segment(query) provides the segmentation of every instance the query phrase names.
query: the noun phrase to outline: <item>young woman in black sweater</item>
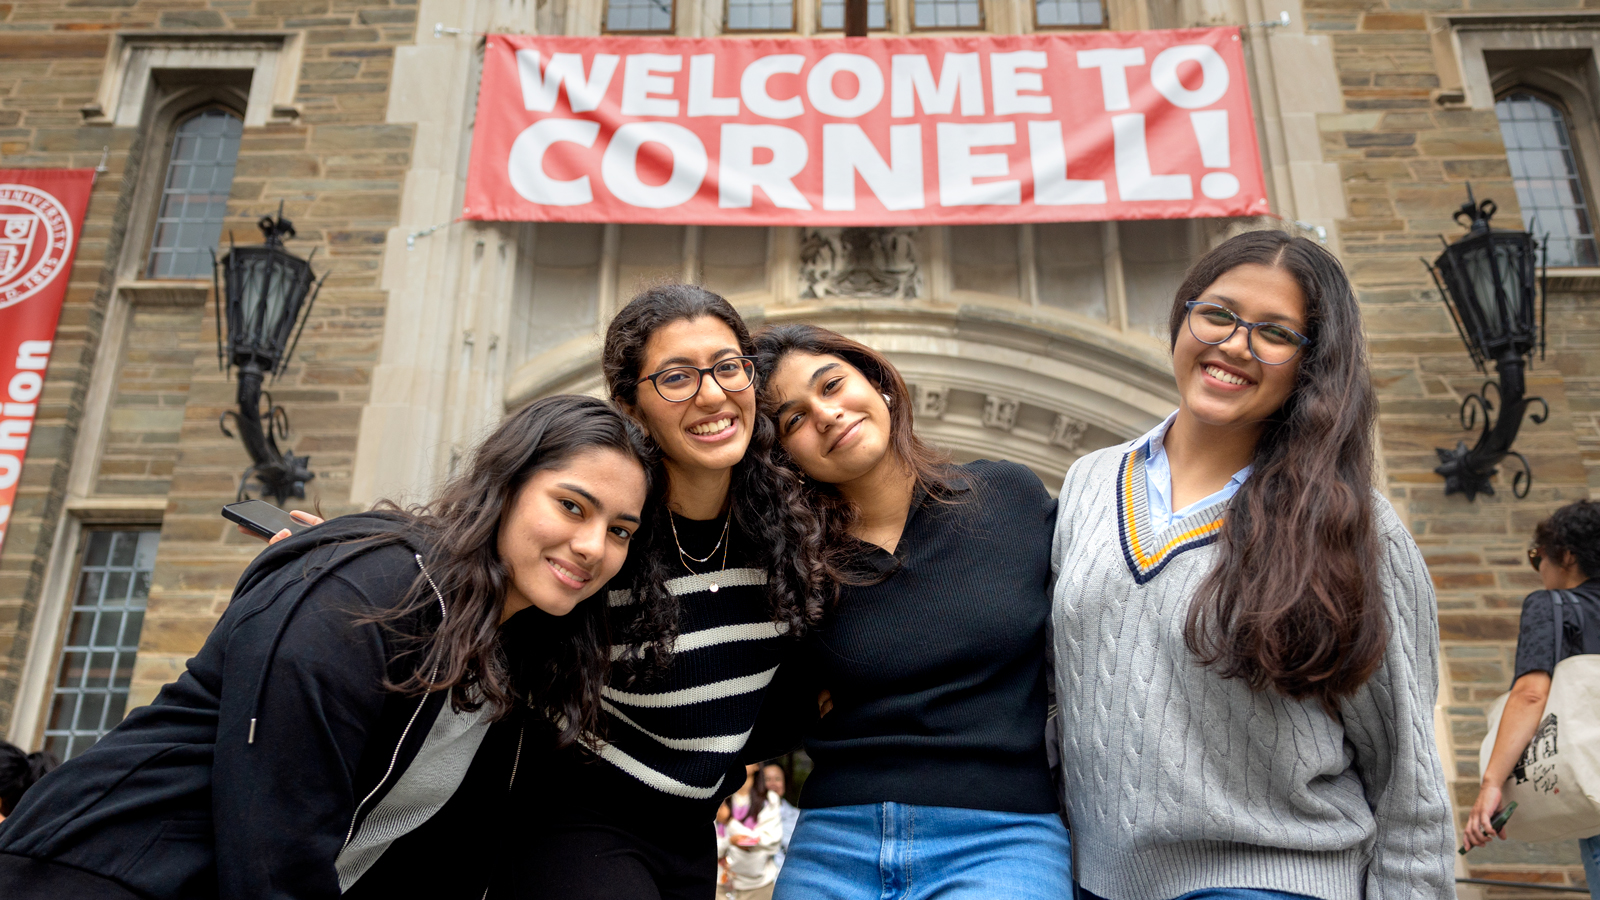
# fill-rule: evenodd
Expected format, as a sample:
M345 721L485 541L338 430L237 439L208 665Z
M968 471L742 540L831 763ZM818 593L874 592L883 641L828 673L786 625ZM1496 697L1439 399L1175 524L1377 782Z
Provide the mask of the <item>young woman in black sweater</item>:
M1071 896L1070 849L1052 785L1044 742L1046 707L1045 657L1054 502L1034 474L1015 463L984 461L951 466L913 434L909 390L891 364L877 352L830 331L805 324L767 328L757 336L762 412L774 421L782 451L807 478L808 496L826 524L826 564L840 586L834 605L786 670L762 718L782 732L782 720L800 721L814 768L803 789L802 810L776 890L778 900L870 900L893 888L908 897L973 900L997 897L1055 899Z
M243 574L226 611L184 673L97 743L35 784L0 827L0 895L8 900L258 898L306 900L403 896L479 900L510 848L501 844L516 809L508 801L538 744L580 744L600 719L608 650L603 599L583 603L620 571L645 511L650 451L638 429L602 400L564 395L535 402L504 420L432 505L406 512L395 509L337 518L267 549Z

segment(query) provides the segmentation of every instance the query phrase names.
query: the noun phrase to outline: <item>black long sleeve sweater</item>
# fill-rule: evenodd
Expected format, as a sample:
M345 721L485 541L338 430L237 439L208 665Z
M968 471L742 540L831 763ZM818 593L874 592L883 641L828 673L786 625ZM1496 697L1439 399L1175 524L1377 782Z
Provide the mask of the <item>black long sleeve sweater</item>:
M959 467L960 487L947 502L917 495L894 554L863 543L861 563L887 575L876 584L847 587L820 629L802 644L794 671L784 678L790 714L804 719L819 687L831 691L833 710L807 728L804 743L816 767L803 787L801 807L814 808L887 802L1027 813L1051 813L1058 809L1044 747L1046 622L1049 611L1050 554L1055 505L1037 477L1020 464L980 461Z

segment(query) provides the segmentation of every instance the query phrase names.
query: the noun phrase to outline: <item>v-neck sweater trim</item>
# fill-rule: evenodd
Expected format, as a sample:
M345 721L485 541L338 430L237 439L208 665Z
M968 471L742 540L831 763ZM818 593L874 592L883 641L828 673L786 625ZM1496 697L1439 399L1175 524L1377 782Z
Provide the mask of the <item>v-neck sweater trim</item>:
M1135 582L1142 585L1155 578L1172 559L1185 551L1205 546L1215 541L1223 525L1223 516L1232 497L1224 499L1186 515L1182 520L1156 532L1150 522L1147 478L1143 470L1149 453L1149 442L1142 442L1123 456L1117 479L1117 499L1120 545Z

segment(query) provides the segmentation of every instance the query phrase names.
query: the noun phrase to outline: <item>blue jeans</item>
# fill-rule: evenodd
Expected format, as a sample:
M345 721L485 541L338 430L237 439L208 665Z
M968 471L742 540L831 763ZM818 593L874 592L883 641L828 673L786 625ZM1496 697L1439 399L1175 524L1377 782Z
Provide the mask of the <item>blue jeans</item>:
M1059 816L1011 813L888 803L802 810L776 886L775 900L1070 900L1072 893L1070 840Z
M1579 848L1591 898L1595 900L1600 900L1600 834L1592 837L1579 840Z
M1303 894L1286 894L1281 890L1263 890L1258 887L1206 887L1206 890L1190 890L1189 894L1182 895L1178 900L1315 900ZM1089 890L1078 889L1078 896L1084 900L1105 900L1098 894L1090 894Z

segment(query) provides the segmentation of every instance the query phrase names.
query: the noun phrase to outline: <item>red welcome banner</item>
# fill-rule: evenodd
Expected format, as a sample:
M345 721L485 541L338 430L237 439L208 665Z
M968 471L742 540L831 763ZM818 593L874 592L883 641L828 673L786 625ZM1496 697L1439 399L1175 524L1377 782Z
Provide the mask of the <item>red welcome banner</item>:
M94 178L94 170L0 170L0 550L4 542L61 309Z
M743 225L897 225L1209 217L1265 214L1268 210L1238 28L1136 32L1081 32L1030 36L813 40L531 37L493 34L488 37L464 210L466 219Z

